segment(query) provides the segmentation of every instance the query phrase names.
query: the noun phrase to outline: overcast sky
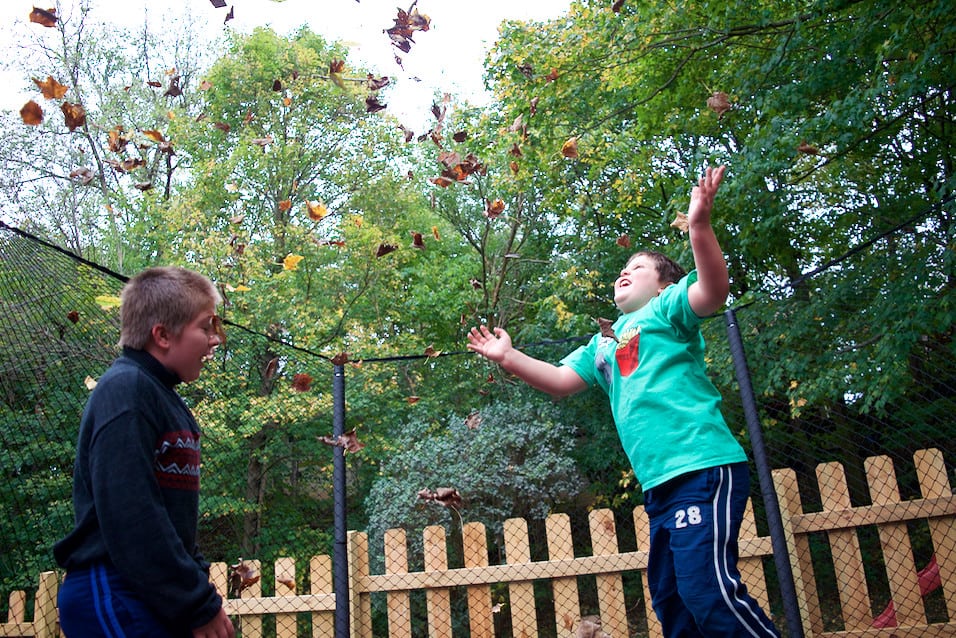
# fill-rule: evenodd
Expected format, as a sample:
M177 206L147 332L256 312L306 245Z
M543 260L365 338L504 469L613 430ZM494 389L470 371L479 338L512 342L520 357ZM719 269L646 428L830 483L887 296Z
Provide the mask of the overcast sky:
M384 30L392 26L399 7L408 10L411 0L283 0L228 0L226 8L214 8L210 0L93 0L94 12L102 20L113 20L124 26L138 26L146 19L159 29L167 17L191 10L211 36L227 28L247 33L257 26L270 26L283 35L304 24L327 39L345 42L353 46L351 60L365 63L378 74L396 78L395 86L388 92L389 111L413 127L424 121L435 91L456 93L476 102L486 99L482 92L482 65L485 54L497 38L497 27L504 19L545 20L556 18L566 13L571 0L483 0L479 2L465 2L458 0L419 0L417 10L431 18L431 30L416 34L410 52L403 53L391 45ZM35 3L21 0L1 0L0 6L0 53L9 62L17 57L6 53L28 29L44 29L28 22L28 16ZM0 76L7 89L0 98L0 108L18 108L34 96L9 90L21 84L22 72L9 71ZM61 15L67 15L77 0L62 0ZM236 17L223 25L230 6ZM402 68L394 61L395 53L402 58ZM40 8L48 8L53 2L39 2Z

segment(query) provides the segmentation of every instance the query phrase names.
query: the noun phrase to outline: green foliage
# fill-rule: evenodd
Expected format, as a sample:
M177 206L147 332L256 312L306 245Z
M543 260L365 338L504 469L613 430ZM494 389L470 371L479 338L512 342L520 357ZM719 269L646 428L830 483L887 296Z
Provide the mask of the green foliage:
M467 417L452 415L440 420L406 422L395 438L366 501L370 538L379 544L385 530L395 527L405 528L413 548L421 548L420 532L425 526L441 524L457 528L463 521L479 521L499 533L504 520L512 517L541 518L573 500L585 487L573 461L568 453L574 434L557 409L547 404L497 403ZM423 489L432 491L448 486L457 490L464 502L460 510L446 508L435 502L420 500L417 495ZM467 418L479 421L470 428Z

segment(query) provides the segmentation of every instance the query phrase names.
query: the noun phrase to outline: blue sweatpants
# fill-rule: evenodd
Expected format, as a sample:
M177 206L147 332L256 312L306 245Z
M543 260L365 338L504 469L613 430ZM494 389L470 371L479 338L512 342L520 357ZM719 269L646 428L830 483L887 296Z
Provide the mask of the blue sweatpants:
M738 536L749 493L749 472L746 462L711 468L682 475L644 492L645 507L650 523L650 552L647 573L653 608L662 625L664 636L668 638L701 637L779 637L778 633L771 621L747 591L738 569Z
M111 566L96 565L88 568L69 571L57 594L61 628L66 638L178 638L192 636L191 632L178 635L170 632L136 594L134 594L119 573Z

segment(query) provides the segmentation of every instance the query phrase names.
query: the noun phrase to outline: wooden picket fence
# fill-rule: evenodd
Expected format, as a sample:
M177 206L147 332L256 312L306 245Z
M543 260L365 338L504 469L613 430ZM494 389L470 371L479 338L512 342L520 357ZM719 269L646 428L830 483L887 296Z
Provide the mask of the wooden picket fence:
M372 597L385 597L388 638L409 638L424 632L412 622L425 623L430 638L452 638L453 599L465 600L470 634L473 638L496 636L496 619L507 613L511 634L517 638L535 638L540 634L569 637L577 635L584 615L579 601L578 577L594 577L602 631L615 638L635 635L627 620L640 608L651 611L645 580L650 529L642 507L633 511L636 551L620 552L615 521L610 510L595 510L589 516L591 555L574 556L569 516L553 515L545 521L548 560L532 561L527 521L512 518L504 523L504 564L489 565L486 529L479 523L464 523L459 543L462 566L449 567L448 539L442 526L424 529L424 570L409 569L405 530L394 529L385 533L384 574L371 574L367 535L356 531L349 534L350 638L372 638ZM923 449L914 456L923 498L902 501L890 458L873 456L864 462L872 505L852 507L842 466L834 463L821 464L816 470L823 511L804 513L793 470L774 470L774 486L779 499L804 632L807 637L882 636L889 638L956 636L956 501L940 451ZM309 593L297 593L297 566L291 558L275 561L272 596L263 596L261 580L226 602L227 611L237 620L243 638L264 636L264 619L271 616L276 638L296 638L300 616L309 614L312 637L333 637L335 604L330 557L318 556L309 561ZM8 622L0 624L0 636L59 637L56 615L57 573L41 574L32 621L26 621L26 593L11 593ZM740 536L741 573L750 591L766 610L770 608L762 561L773 553L769 538L759 536L749 507ZM827 629L811 557L810 538L814 533L827 535L838 585L843 630ZM884 564L893 600L882 613L874 616L863 564ZM932 569L916 569L906 523L923 520L929 528L934 554ZM930 622L924 610L923 595L941 587L949 622ZM882 551L880 560L862 554L856 530L876 526ZM645 593L643 603L626 600L622 574L639 572ZM534 584L547 583L553 605L553 618L542 619L536 607ZM221 592L228 591L229 566L217 562L210 576ZM412 621L412 597L424 592L427 618ZM660 626L652 613L645 614L647 636L661 636ZM258 561L246 561L246 565L260 574Z

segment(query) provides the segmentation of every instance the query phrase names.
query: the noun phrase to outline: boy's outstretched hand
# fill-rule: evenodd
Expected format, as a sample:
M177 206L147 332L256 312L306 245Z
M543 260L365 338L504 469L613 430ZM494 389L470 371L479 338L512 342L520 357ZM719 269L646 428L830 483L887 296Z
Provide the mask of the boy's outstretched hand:
M513 347L511 337L504 329L496 327L491 332L485 325L471 329L467 336L468 340L467 348L496 363L501 363L508 352Z
M711 214L714 198L724 175L726 166L722 165L715 168L708 167L704 176L700 178L698 185L693 187L688 212L688 226L703 225L710 225Z

